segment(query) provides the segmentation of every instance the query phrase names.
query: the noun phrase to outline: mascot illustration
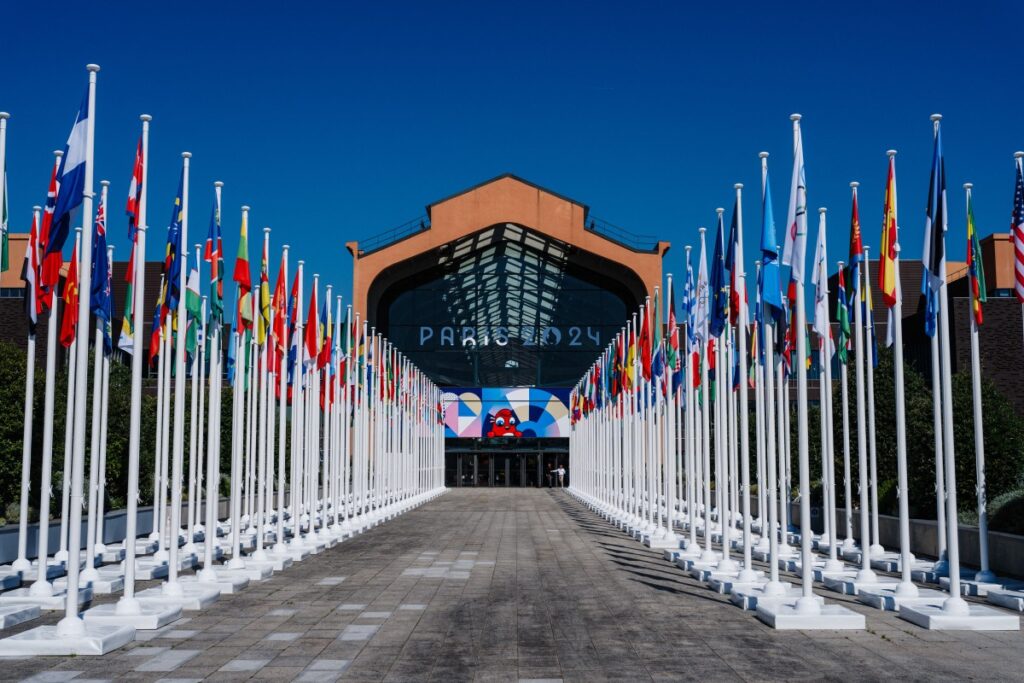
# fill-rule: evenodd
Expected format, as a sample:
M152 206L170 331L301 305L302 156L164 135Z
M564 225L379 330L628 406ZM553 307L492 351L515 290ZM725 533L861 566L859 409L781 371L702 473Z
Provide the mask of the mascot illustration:
M522 437L521 433L516 427L518 420L511 410L506 408L498 411L494 416L492 426L486 437Z

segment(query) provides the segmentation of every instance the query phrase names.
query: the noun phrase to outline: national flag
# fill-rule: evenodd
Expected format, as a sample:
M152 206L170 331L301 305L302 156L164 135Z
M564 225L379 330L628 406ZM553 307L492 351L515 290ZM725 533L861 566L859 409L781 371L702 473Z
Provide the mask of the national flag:
M802 136L799 124L795 124L794 162L789 207L787 217L787 228L782 263L791 267L791 278L801 286L804 282L804 266L806 247L807 225L806 209L807 205L805 172L802 143Z
M891 309L897 302L898 292L896 278L896 267L898 256L896 248L898 241L897 203L894 156L890 156L889 162L885 196L878 276L878 282L885 305Z
M667 385L663 383L665 378L666 363L664 339L662 324L661 309L659 298L660 291L656 290L653 303L652 344L651 375L659 395L664 391Z
M837 297L837 321L839 325L838 356L840 363L847 363L849 345L851 334L851 329L849 317L849 307L846 293L845 278L845 267L838 270Z
M864 255L859 217L858 191L856 185L852 189L852 200L849 257L848 265L850 272L850 280L848 284L849 289L847 293L848 301L852 303L858 301L860 297L861 279L860 273Z
M0 201L0 273L5 272L10 269L9 244L9 215L7 183L6 166L0 170L2 176L2 183L0 183L0 193L2 201Z
M666 360L668 369L671 374L671 384L673 391L677 390L682 380L681 347L679 335L679 327L676 316L675 305L674 284L669 286L668 299L668 342L666 352Z
M1024 305L1024 159L1017 158L1013 209L1011 223L1011 232L1015 255L1015 291L1018 301Z
M639 325L638 346L640 367L643 378L649 382L651 379L651 366L652 354L650 302L646 300L641 309Z
M736 253L738 248L739 230L739 200L738 197L734 204L732 215L727 248L725 256L725 267L730 275L730 297L728 307L730 324L734 326L738 324L741 301L739 280L738 278L740 269L736 263ZM746 304L746 292L743 292L743 303Z
M164 313L176 310L181 293L180 288L183 256L181 240L184 169L179 178L179 186L174 202L171 219L168 229L167 241L165 249L163 270L164 276L164 296L162 296L164 307Z
M814 259L814 269L812 275L812 283L815 289L815 303L813 323L813 329L823 343L826 338L830 338L830 331L831 327L829 319L827 258L826 251L826 222L825 213L821 212L820 216L817 242ZM832 354L832 349L829 349L829 358Z
M934 122L934 141L932 166L930 174L928 201L922 258L924 269L922 285L922 293L926 296L925 331L930 338L936 333L940 290L945 281L946 261L944 240L947 226L946 183L944 162L941 143L941 130L939 122Z
M626 390L630 392L635 388L636 376L637 347L635 327L630 326L628 344L626 353L625 376L627 380Z
M39 271L39 260L38 227L34 215L26 248L21 277L25 284L25 297L24 301L26 317L28 324L30 337L35 335L39 311L37 298L38 290L37 280Z
M778 320L781 316L783 306L782 302L777 242L768 172L765 170L763 193L761 242L760 246L762 261L759 291L761 301L766 310L765 320Z
M46 255L52 230L54 213L56 209L57 197L59 189L59 173L60 157L55 160L48 187L47 198L43 213L42 224L39 235L41 249ZM52 303L53 294L56 287L47 285L48 282L58 282L62 263L61 255L55 255L49 258L44 257L42 261L39 286L45 294L42 299L44 310L49 309Z
M259 292L257 332L257 343L262 346L266 341L270 326L270 320L271 298L269 282L269 265L268 240L264 240L261 260Z
M709 290L710 302L710 333L712 337L719 337L725 328L728 312L729 297L726 286L724 243L724 226L722 214L719 212L715 239L714 252L711 264L711 269Z
M209 229L204 251L204 260L209 263L211 268L209 301L210 305L211 322L217 326L223 323L223 289L224 257L221 227L221 186L216 184Z
M61 323L60 336L61 344L68 349L76 340L78 319L79 284L78 271L78 248L77 243L73 250L65 282L63 294L64 310Z
M247 237L248 229L248 221L247 212L243 212L240 231L240 238L234 267L233 278L239 287L238 324L238 329L251 329L252 325L250 296L252 290L248 253L248 241Z
M321 369L329 365L333 348L333 318L329 299L326 297L321 309L320 320L320 330L319 334L321 341L320 353L318 357L317 368Z
M315 285L311 292L310 301L305 330L305 343L303 363L308 366L312 366L318 359L322 341L320 325L317 304L317 293Z
M983 321L982 303L986 302L986 289L980 245L974 218L972 196L968 190L967 199L967 258L971 309L977 326L981 325Z
M701 234L701 248L695 292L694 305L694 313L691 326L693 330L692 337L695 345L703 346L708 337L709 304L708 299L708 269L706 253L705 234L702 229Z
M48 279L43 284L48 288L53 288L57 284L63 248L71 231L71 213L81 205L83 198L88 140L87 122L90 115L89 108L89 91L87 87L61 159L57 175L60 191L57 196L53 220L44 255L43 275Z
M90 311L101 321L104 332L104 353L108 355L112 350L112 342L110 334L110 325L112 316L111 305L111 273L106 238L106 203L101 200L95 216L93 239L93 257L91 267L91 280Z
M277 282L272 299L273 319L273 335L277 353L283 353L287 339L288 323L287 311L288 307L285 277L286 271L285 255L282 254Z
M125 305L122 326L117 347L131 356L134 352L134 276L135 244L133 244L130 255L125 279L127 284L126 288Z
M234 386L237 366L237 352L238 334L237 330L233 330L230 336L227 353L226 366L226 375L229 386Z
M144 160L143 155L143 141L140 135L136 152L125 211L128 218L128 236L130 242L135 243L139 220L139 215L142 193Z

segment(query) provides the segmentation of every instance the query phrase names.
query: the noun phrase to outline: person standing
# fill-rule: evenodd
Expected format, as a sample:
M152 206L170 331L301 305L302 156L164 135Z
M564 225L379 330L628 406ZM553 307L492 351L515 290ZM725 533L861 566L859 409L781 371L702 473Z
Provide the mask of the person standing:
M564 488L564 478L566 473L566 469L560 463L556 471L558 482L560 488Z

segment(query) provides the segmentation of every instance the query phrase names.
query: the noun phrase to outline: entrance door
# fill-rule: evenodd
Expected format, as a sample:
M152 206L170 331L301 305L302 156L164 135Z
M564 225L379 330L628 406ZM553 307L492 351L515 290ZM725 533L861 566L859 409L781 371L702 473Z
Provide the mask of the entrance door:
M495 459L488 453L481 453L476 456L477 461L476 476L476 486L491 486L493 481L492 468Z
M493 454L494 468L494 486L499 487L504 487L509 485L510 456L502 453Z
M530 453L522 456L523 474L522 485L529 487L538 487L540 484L540 463L537 453Z

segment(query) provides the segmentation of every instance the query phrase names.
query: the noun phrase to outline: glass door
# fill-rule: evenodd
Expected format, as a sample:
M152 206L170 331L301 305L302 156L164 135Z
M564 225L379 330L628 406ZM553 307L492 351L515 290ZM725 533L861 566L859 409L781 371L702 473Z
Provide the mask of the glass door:
M494 464L494 476L493 485L504 487L509 485L509 472L511 456L500 453L493 456Z
M476 454L477 465L476 472L476 486L491 486L493 481L492 468L494 459L491 454L486 453Z

